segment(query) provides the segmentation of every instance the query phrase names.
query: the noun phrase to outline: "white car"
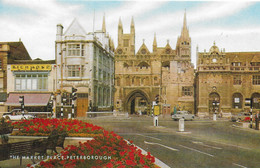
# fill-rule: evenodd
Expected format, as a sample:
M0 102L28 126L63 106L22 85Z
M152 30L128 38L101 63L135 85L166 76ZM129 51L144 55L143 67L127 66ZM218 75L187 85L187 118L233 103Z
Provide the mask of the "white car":
M6 113L3 114L4 119L5 118L9 118L11 120L16 120L27 119L31 119L35 118L35 116L30 114L28 114L28 113L25 109L24 115L22 115L22 113L20 109L15 109L10 112Z
M172 119L174 120L178 120L182 118L182 119L187 120L192 120L196 117L192 114L188 114L190 113L187 111L177 111L177 113L172 115Z

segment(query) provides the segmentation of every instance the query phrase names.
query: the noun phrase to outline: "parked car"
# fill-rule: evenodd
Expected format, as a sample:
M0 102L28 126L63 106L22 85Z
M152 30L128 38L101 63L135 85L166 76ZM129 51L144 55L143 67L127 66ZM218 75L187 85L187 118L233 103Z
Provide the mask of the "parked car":
M232 114L231 119L231 121L236 122L236 121L239 122L245 120L245 118L250 118L250 113L246 112L241 112L237 114L232 115L234 114Z
M176 121L177 120L181 119L182 118L185 120L192 120L196 117L192 114L188 114L190 113L187 111L177 111L177 113L176 114L172 114L172 119Z
M24 115L23 117L21 109L13 109L11 112L5 113L3 115L4 118L9 118L11 120L17 120L26 119L30 119L35 118L35 115L32 115L28 113L29 112L25 110Z

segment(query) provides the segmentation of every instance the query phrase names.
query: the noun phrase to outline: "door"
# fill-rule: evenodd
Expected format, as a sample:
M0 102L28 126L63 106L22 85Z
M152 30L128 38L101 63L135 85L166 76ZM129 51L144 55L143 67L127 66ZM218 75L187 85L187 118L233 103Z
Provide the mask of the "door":
M78 95L77 104L77 117L86 117L86 113L88 110L88 96L87 94L83 94L79 93Z

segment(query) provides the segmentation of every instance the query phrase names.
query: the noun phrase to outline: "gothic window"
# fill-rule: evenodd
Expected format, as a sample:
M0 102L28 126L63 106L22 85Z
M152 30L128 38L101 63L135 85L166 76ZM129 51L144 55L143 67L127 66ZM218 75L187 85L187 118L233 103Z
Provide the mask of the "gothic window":
M123 68L128 68L130 66L126 63L125 62L123 66L125 67Z
M123 50L122 52L122 49L119 49L118 52L118 54L122 54Z
M145 62L142 62L137 66L141 69L147 68L146 69L149 67L149 64Z
M260 62L253 62L252 61L251 66L260 66Z
M241 85L242 81L241 79L241 75L234 75L233 78L233 85Z
M167 61L162 63L162 67L166 68L170 68L170 63L171 62Z
M0 69L2 69L2 60L0 58Z
M252 84L255 85L260 85L260 75L253 75Z
M241 63L239 62L232 62L232 66L241 66Z
M124 39L123 41L124 47L129 47L129 40L128 39Z
M192 96L193 94L193 87L191 86L183 86L182 89L182 96Z
M260 109L260 93L255 93L253 94L252 95L252 101L253 99L252 104L253 109Z
M243 100L243 96L239 93L234 93L232 99L232 106L233 108L237 108L241 109L242 107Z

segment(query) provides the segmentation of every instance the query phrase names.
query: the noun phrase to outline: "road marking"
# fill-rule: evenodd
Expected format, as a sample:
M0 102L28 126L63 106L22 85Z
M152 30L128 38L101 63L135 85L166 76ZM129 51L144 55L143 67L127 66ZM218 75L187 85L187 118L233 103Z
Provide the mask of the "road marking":
M223 149L221 148L217 147L204 144L203 142L196 141L192 141L192 143L201 145L207 147L217 149Z
M184 148L188 149L201 153L209 156L214 157L214 155L209 154L198 150L193 148L187 147L182 145L178 145Z
M234 163L232 164L235 165L239 167L246 168L247 168L247 167Z
M166 148L174 151L180 151L177 149L175 149L171 147L167 146L157 143L150 142L144 141L144 143L152 145L158 145Z
M153 137L140 134L135 134L137 135L146 137L158 140L162 141L161 140L161 139Z

